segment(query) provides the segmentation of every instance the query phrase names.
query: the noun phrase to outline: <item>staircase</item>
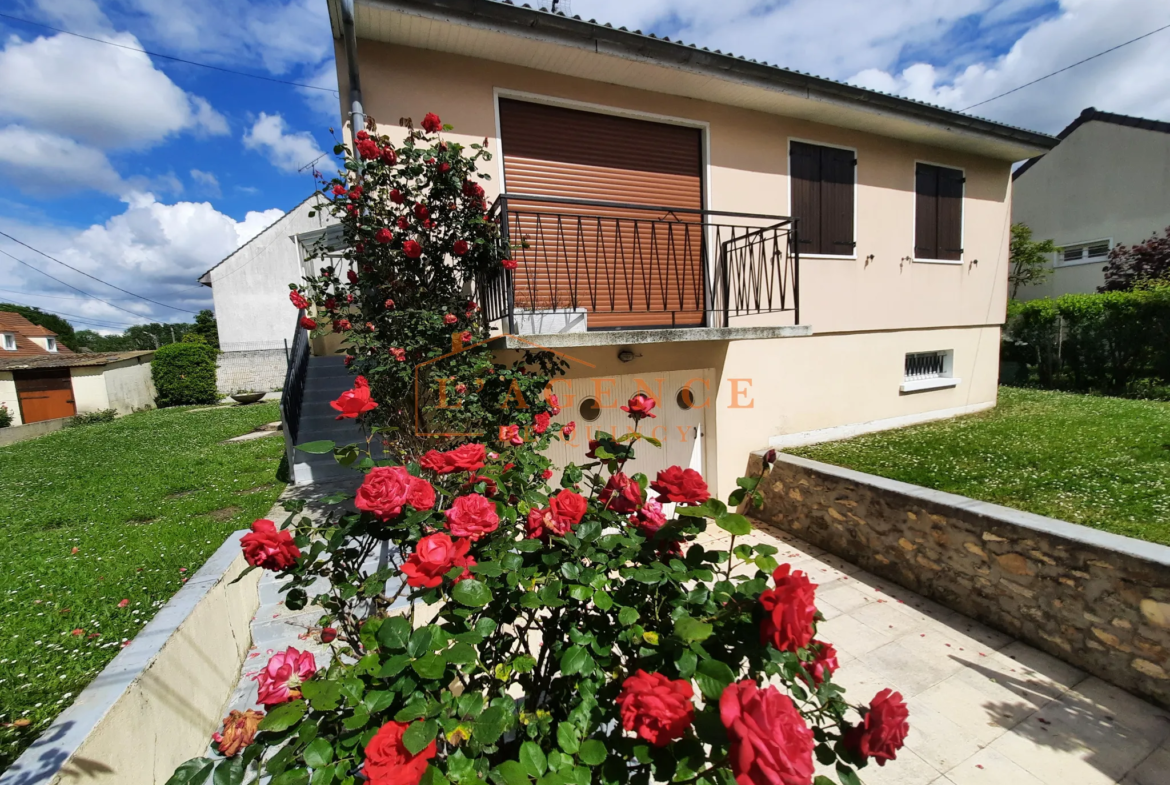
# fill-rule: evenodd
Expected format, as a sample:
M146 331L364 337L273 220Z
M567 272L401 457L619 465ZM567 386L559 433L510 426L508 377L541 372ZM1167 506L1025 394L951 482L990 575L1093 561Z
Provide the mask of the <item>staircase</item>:
M296 444L301 444L328 439L339 445L364 442L365 438L354 419L336 420L337 412L328 405L346 390L352 389L354 376L347 371L342 356L309 357L298 421ZM294 449L291 455L293 482L297 486L352 479L356 485L361 476L354 469L339 465L332 454L310 454Z

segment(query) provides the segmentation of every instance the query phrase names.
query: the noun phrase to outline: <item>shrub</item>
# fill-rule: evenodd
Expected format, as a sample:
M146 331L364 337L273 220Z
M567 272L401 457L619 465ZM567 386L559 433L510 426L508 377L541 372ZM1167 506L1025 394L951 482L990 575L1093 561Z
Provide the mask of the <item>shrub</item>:
M71 418L65 427L75 427L110 422L116 419L118 413L116 409L110 408L108 409L79 414Z
M11 426L13 419L12 414L5 403L0 403L0 428L9 427Z
M1025 364L1029 380L1047 388L1069 389L1145 397L1170 384L1170 284L1143 284L1131 291L1116 291L1094 294L1068 294L1054 300L1046 299L1010 303L1004 341L1003 359Z
M204 342L177 342L160 347L155 354L152 364L152 377L157 392L156 403L160 408L179 405L215 403L218 399L216 369L217 350Z
M1166 227L1161 237L1156 233L1144 242L1131 246L1118 245L1111 250L1104 271L1104 284L1099 291L1128 291L1145 282L1159 281L1170 282L1170 227Z

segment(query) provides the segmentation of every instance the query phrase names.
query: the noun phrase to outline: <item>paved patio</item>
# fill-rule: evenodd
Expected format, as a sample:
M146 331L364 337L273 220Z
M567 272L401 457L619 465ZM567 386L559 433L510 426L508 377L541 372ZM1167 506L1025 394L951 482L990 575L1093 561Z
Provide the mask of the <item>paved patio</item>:
M871 765L860 773L866 785L1093 785L1111 783L1126 785L1170 785L1170 713L1024 644L875 576L763 523L755 522L756 531L736 542L765 543L779 547L778 559L806 572L817 585L817 604L826 619L817 635L837 647L841 667L833 678L847 688L850 701L864 703L886 686L900 692L909 704L911 731L905 748L885 768ZM293 613L283 606L271 575L261 579L261 605L253 623L254 645L229 709L254 706L255 686L251 678L273 652L291 646L314 651L322 667L329 652L310 631L318 613L311 609ZM728 534L712 527L699 542L727 547Z

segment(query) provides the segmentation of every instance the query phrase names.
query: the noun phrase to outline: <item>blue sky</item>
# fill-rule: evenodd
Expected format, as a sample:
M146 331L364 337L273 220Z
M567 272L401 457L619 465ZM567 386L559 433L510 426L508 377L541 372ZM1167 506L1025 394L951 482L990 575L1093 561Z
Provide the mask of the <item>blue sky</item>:
M332 40L323 0L7 0L0 12L102 39L232 69L326 88L310 90L198 68L0 18L0 229L91 274L183 310L163 308L112 290L0 238L0 249L105 300L86 297L0 254L0 298L84 316L74 324L109 330L135 321L189 319L191 312L210 305L210 291L195 284L197 276L310 193L310 173L295 171L334 144L328 129L340 124ZM873 88L961 109L1169 22L1170 8L1159 0L656 0L569 0L571 12ZM1055 134L1086 106L1170 120L1170 30L974 111L982 116Z

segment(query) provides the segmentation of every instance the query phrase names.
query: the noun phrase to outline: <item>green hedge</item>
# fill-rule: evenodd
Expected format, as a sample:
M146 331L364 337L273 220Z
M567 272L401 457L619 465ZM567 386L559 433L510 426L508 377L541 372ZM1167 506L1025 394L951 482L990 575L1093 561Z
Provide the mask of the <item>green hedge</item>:
M1139 397L1170 398L1170 285L1157 285L1131 291L1064 295L1059 298L1010 303L1004 339L1003 360L1018 364L1015 378L1007 378L1003 381L1036 384L1045 388L1078 390Z
M156 403L159 408L179 405L215 403L219 398L217 388L216 365L217 350L208 344L199 342L180 342L166 345L158 349L152 363L152 375L157 394Z

